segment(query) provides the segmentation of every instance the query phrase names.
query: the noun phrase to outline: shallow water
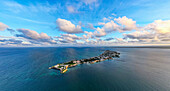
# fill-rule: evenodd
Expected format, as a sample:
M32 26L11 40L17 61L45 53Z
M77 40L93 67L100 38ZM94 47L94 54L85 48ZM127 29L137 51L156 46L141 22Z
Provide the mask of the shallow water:
M91 47L83 48L63 48L58 47L54 48L0 48L0 91L24 91L22 90L29 91L49 91L47 90L56 91L92 91L96 90L103 91L155 91L170 91L170 49L156 48L105 48L95 47L89 48ZM87 64L79 65L78 67L70 68L69 71L64 74L60 74L59 70L49 70L48 67L60 63L76 59L80 59L87 58L100 55L103 51L107 49L117 51L121 53L120 58L116 58L113 60L109 60L102 62L94 64Z

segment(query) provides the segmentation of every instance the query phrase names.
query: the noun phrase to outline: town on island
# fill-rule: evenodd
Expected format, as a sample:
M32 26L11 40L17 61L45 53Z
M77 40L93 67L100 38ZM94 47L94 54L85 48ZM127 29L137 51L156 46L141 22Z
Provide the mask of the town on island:
M61 73L65 73L66 72L68 68L74 67L80 64L88 63L92 64L103 61L110 59L113 59L115 57L119 57L120 53L114 51L106 50L105 52L98 56L89 58L88 59L74 60L67 62L58 64L48 68L51 69L55 69L60 70Z

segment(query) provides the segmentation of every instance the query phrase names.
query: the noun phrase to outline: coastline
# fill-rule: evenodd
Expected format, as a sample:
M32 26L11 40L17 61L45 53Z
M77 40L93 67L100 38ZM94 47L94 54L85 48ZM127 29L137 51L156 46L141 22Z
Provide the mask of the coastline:
M120 53L114 51L106 50L105 52L98 56L89 58L87 59L74 60L67 62L58 64L48 68L51 69L55 69L60 70L61 73L63 73L67 72L68 68L74 67L80 64L83 64L88 63L93 64L99 62L104 61L108 59L111 59L115 57L119 57Z

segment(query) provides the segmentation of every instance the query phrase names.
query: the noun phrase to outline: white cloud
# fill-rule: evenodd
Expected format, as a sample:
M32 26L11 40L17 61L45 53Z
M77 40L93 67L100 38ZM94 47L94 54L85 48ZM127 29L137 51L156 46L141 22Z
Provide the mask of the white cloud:
M146 31L135 31L137 32L133 32L128 34L124 34L124 38L129 42L133 42L131 41L141 43L148 43L157 42L161 41L159 40L157 35L154 33Z
M38 33L35 31L27 29L17 29L17 31L23 33L21 34L16 34L16 37L22 37L26 39L30 42L34 44L45 44L43 43L47 44L45 43L52 44L56 44L56 42L49 36L45 33L41 32L43 33Z
M110 22L103 24L105 25L101 28L98 27L96 30L93 34L97 37L107 36L106 35L106 34L114 31L117 31L119 27L115 22L111 20Z
M105 25L105 23L101 22L99 22L98 25Z
M88 45L93 46L93 45L97 46L101 46L112 45L113 43L114 42L110 40L113 40L113 38L109 38L106 40L104 40L98 37L95 38L91 39L86 39L84 43L86 45Z
M18 29L16 30L24 34L24 36L28 38L37 40L38 39L50 39L52 38L45 33L40 33L40 34L35 31L27 29Z
M61 36L59 36L53 37L57 39L57 41L61 43L61 44L64 43L74 43L72 44L77 43L77 41L82 39L82 38L77 36L74 34L61 34Z
M140 40L145 39L153 39L154 37L154 33L152 33L148 31L136 31L128 34L124 34L125 38L136 39Z
M93 25L94 24L88 23L87 28L94 29L95 29Z
M142 29L143 31L136 31L128 34L124 34L124 36L127 40L127 38L130 39L135 39L142 43L143 42L151 43L153 42L157 42L158 44L158 42L162 43L160 42L170 41L170 20L163 21L161 20L155 20L154 22L147 25L142 28L144 29Z
M119 42L124 42L124 39L122 38L114 38Z
M124 17L120 18L122 17L116 18L115 17L114 21L112 20L107 19L109 18L104 18L103 17L104 21L108 21L109 20L109 22L105 23L103 23L99 22L98 25L103 25L103 26L101 29L100 27L96 28L96 31L94 32L93 33L94 36L99 37L105 36L109 33L114 32L112 31L117 31L122 32L134 30L139 30L136 25L136 21L132 21L134 20L127 18L125 15Z
M108 21L111 20L105 17L103 19L104 23L106 21Z
M109 21L111 22L106 23L103 28L106 32L110 32L115 31L119 28L119 24L118 26L114 21Z
M111 14L114 16L116 16L116 14L114 13Z
M1 22L0 23L0 31L3 31L7 29L9 27Z
M79 37L74 34L61 34L61 36L65 37L69 37L73 39L77 39L78 40L82 38L80 37Z
M93 37L93 33L91 32L86 31L83 33L87 34L82 36L86 39L88 39Z
M125 15L124 17L120 18L122 17L116 18L114 19L115 21L122 25L123 25L122 31L129 31L134 30L138 30L137 26L136 25L136 21L132 21L134 20L127 18Z
M0 45L21 45L23 41L22 40L10 39L0 39Z
M69 21L67 20L58 18L57 21L56 21L60 31L62 31L68 33L83 33L83 32L80 25L78 25L76 26Z
M78 11L74 8L76 7L71 6L67 6L67 8L68 12L73 13L78 13Z
M94 36L99 37L105 36L106 34L105 30L98 27L94 33L93 32Z
M145 27L145 29L154 31L161 34L165 34L170 33L170 20L164 20L166 21L159 20L155 20L153 23L149 24Z

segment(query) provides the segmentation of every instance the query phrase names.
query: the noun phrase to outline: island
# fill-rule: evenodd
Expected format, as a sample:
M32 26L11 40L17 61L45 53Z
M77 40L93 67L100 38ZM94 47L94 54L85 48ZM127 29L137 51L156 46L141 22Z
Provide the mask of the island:
M51 69L55 69L60 70L61 73L65 73L66 72L68 68L74 67L80 64L88 63L92 64L103 61L114 58L115 57L119 57L120 53L119 53L115 51L105 50L107 51L103 51L105 52L100 55L95 57L88 58L88 59L74 60L67 62L58 64L48 68Z

